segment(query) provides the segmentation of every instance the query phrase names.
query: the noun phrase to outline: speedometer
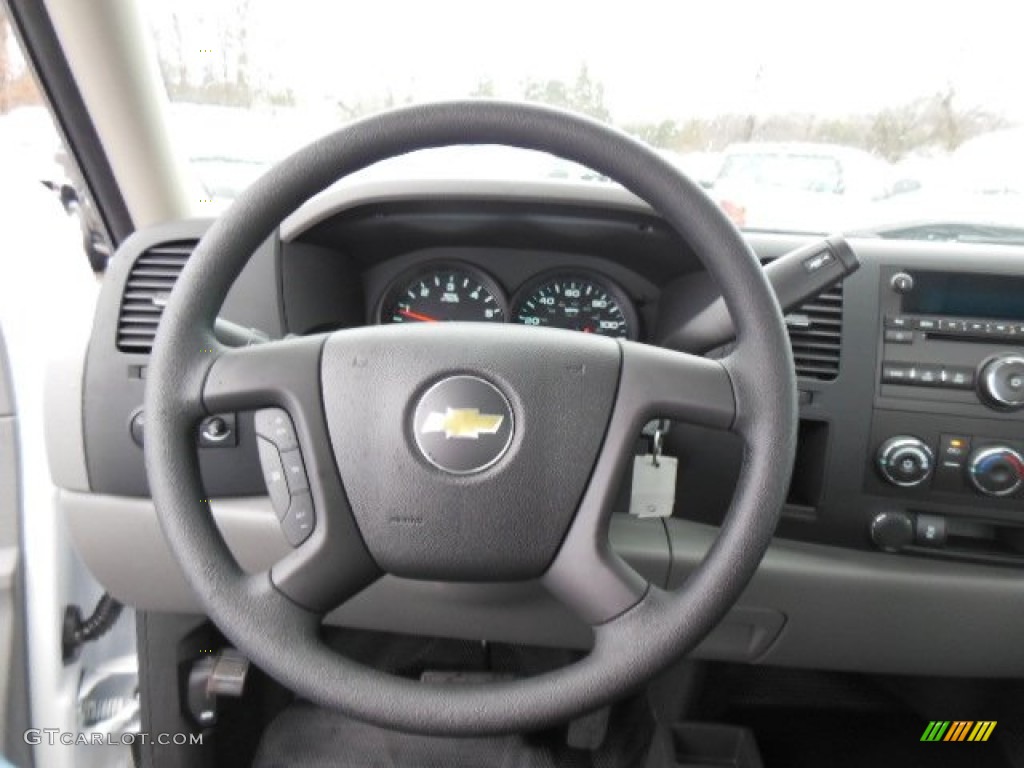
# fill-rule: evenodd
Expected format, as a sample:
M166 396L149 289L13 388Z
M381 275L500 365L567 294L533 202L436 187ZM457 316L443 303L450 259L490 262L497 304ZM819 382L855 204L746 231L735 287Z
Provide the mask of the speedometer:
M635 311L624 291L605 277L566 273L547 275L525 286L520 292L514 311L515 322L530 326L560 328L614 337L635 339L638 331Z
M386 294L380 306L379 323L417 323L450 321L471 322L506 322L507 306L503 293L496 282L480 270L465 264L435 264L423 270L408 274L399 279Z

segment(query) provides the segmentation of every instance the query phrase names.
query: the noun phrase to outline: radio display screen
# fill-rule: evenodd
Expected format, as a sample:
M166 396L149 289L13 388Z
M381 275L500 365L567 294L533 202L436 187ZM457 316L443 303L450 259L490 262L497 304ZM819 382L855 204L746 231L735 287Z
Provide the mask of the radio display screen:
M903 313L993 319L1024 320L1024 278L997 275L927 272L913 272L914 288L903 297Z

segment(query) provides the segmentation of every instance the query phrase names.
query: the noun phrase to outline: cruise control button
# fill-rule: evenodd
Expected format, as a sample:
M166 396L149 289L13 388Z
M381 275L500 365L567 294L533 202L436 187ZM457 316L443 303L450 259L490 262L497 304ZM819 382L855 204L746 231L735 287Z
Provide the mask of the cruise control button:
M255 429L257 434L269 440L282 451L297 449L297 440L295 431L289 416L284 410L276 408L259 410L255 415Z
M307 492L302 492L292 497L287 513L281 523L283 533L291 546L296 547L306 540L312 532L315 524L314 510L311 495Z
M267 490L276 513L279 519L283 518L289 508L290 495L281 458L277 449L269 440L258 438L257 443L259 457Z
M300 451L296 450L282 452L281 459L287 480L288 487L292 494L308 489L308 484L303 459Z

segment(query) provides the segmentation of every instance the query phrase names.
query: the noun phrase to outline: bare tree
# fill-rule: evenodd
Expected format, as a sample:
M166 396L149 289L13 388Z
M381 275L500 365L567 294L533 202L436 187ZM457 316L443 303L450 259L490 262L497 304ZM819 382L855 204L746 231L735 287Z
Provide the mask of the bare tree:
M604 85L592 77L586 63L581 63L574 82L569 84L562 80L552 79L544 81L529 79L523 84L523 96L526 100L539 102L580 112L601 120L610 121L611 115L604 102Z

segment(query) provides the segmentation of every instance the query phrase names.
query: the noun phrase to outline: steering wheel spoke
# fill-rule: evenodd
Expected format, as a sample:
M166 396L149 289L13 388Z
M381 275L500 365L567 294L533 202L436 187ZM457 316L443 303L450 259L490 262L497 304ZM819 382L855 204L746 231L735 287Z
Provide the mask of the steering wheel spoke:
M736 415L736 398L729 372L723 364L703 357L632 342L622 342L622 370L616 408L610 433L617 427L633 430L629 437L633 439L641 426L652 418L668 418L693 425L721 429L732 429Z
M296 550L273 566L269 577L278 590L301 606L321 613L331 610L381 575L366 549L354 519L334 462L324 418L320 378L320 361L327 336L320 335L225 350L212 362L204 383L203 402L209 413L257 409L256 432L269 490L285 535Z
M545 586L580 617L592 625L599 626L626 612L643 598L649 587L645 580L610 549L608 530L613 505L632 462L636 438L644 424L652 418L669 418L702 426L726 429L732 427L736 414L734 390L728 372L722 364L700 357L630 342L622 342L622 363L618 393L602 450L579 510L557 555L544 577Z

